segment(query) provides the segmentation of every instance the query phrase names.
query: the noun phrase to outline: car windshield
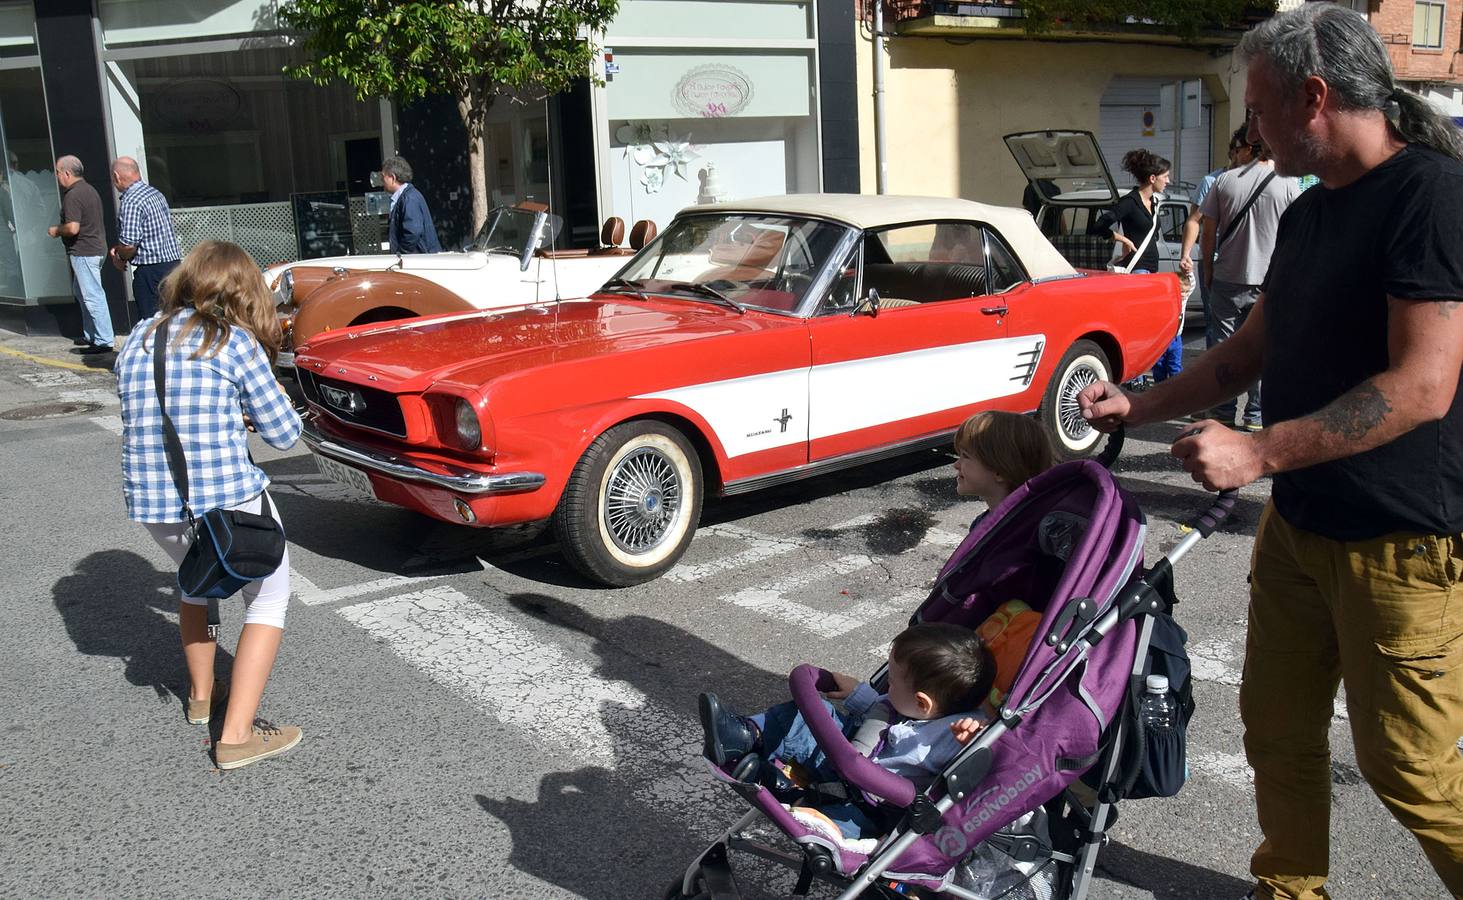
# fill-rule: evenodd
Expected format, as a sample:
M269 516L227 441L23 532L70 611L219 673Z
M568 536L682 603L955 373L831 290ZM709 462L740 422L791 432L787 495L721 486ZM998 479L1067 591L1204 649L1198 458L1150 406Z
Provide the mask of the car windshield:
M528 242L532 239L534 226L538 213L533 210L516 207L499 206L491 210L478 234L464 249L471 252L503 252L521 258L528 249ZM544 234L540 237L538 246L544 247L551 246L562 225L562 218L548 214Z
M684 296L689 300L785 313L795 312L849 230L847 226L781 215L748 213L719 213L678 217L658 240L620 272L615 285L658 295Z

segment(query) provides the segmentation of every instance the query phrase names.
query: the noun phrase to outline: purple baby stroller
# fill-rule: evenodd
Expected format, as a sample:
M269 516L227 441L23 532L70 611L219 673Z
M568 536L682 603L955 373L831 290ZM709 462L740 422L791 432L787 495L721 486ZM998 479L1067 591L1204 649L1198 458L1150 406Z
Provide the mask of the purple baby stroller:
M876 765L852 746L823 706L819 691L835 687L829 674L813 666L801 665L789 677L792 695L824 753L841 778L842 795L868 802L894 825L867 853L855 852L796 819L768 786L740 782L713 766L714 774L749 801L752 809L697 858L670 889L666 898L739 898L728 852L738 849L800 871L796 894L805 893L814 878L843 888L838 898L920 896L1085 899L1116 800L1142 794L1131 790L1140 766L1143 731L1135 714L1157 624L1170 626L1172 563L1215 529L1235 503L1232 493L1223 494L1179 545L1149 571L1142 568L1145 517L1100 465L1084 460L1060 465L1030 480L982 519L958 547L911 620L977 626L1003 602L1020 598L1043 617L998 716L925 789ZM996 846L1030 876L1010 892L975 891L956 874L990 846ZM1038 835L1011 826L1041 810L1051 827ZM765 820L794 843L764 839ZM882 667L871 680L880 687L886 674Z

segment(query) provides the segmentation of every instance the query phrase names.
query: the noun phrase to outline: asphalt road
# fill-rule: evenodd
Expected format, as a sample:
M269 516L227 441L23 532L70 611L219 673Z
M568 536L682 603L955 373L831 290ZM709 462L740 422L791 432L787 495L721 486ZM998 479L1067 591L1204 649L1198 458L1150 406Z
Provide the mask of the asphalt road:
M709 779L699 758L695 694L709 688L748 711L786 698L785 673L801 661L870 674L981 505L955 497L949 456L928 453L709 506L691 551L669 576L634 589L600 590L575 577L547 541L505 551L483 532L439 523L358 496L322 477L302 447L284 454L256 446L289 530L296 601L261 715L304 727L305 741L286 756L227 774L209 764L207 730L184 723L185 672L178 641L171 567L140 527L126 520L119 486L120 427L110 373L44 366L17 351L73 361L61 343L0 334L0 559L4 560L5 627L0 628L0 896L403 896L630 899L656 897L707 841L740 814L739 800ZM1093 896L1111 898L1240 898L1248 888L1247 859L1258 838L1236 707L1245 620L1244 578L1253 531L1268 486L1245 489L1232 523L1193 551L1178 568L1179 620L1189 632L1199 707L1189 733L1192 781L1177 798L1123 803ZM1438 898L1444 892L1411 837L1389 817L1357 774L1344 713L1334 719L1333 894L1339 898ZM1177 539L1177 523L1208 502L1165 451L1177 422L1133 433L1115 470L1149 515L1149 560ZM738 871L748 898L787 896L792 875L750 865ZM220 670L226 679L240 612L226 605ZM78 406L55 419L11 419L40 403Z

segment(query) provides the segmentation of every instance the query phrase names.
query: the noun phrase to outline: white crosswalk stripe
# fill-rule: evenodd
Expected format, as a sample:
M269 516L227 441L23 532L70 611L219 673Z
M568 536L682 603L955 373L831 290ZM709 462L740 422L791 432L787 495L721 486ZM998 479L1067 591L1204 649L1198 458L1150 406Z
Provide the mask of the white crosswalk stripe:
M815 546L815 542L808 539L770 536L731 524L721 524L699 529L697 539L702 541L708 536L717 536L737 539L750 545L747 549L702 563L677 565L663 577L678 582L701 581L715 574L743 569L795 550ZM844 531L875 522L876 516L868 513L831 525L829 531Z
M591 664L570 655L445 584L418 592L342 607L338 614L362 628L437 683L447 687L524 738L577 765L605 766L626 779L641 802L659 810L670 805L689 810L707 835L727 823L720 807L727 794L698 767L700 724L657 706L632 684L600 677Z

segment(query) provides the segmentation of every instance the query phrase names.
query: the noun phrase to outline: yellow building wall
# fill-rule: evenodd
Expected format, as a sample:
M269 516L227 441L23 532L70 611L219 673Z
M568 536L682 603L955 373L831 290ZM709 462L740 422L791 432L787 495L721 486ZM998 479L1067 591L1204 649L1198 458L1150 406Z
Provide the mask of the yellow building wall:
M1223 160L1229 134L1243 121L1243 73L1228 50L1216 57L1210 51L1145 45L996 39L976 39L956 44L939 38L897 37L886 39L885 92L888 193L958 197L1009 206L1019 205L1025 181L1001 139L1007 133L1045 129L1081 129L1098 133L1101 97L1113 76L1203 78L1214 104L1212 159ZM862 192L876 193L876 165L873 103L872 44L865 32L858 46L860 158ZM1127 176L1113 173L1122 187Z

